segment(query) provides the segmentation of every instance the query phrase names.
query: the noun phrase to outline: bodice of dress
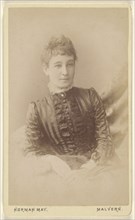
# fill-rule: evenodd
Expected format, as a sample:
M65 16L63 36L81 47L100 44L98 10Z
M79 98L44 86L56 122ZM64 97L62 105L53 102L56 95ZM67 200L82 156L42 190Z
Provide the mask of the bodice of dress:
M53 94L49 94L40 101L34 102L30 104L27 116L26 123L26 138L28 143L27 148L28 151L33 151L38 154L47 154L47 153L63 155L86 155L87 157L91 157L91 155L94 151L93 157L95 160L99 159L103 154L105 158L108 154L110 156L113 150L112 145L109 127L107 122L106 117L105 111L103 107L102 101L96 92L93 88L89 89L82 89L74 87L73 88L65 92Z
M52 97L52 105L54 109L55 115L55 120L57 133L58 145L55 141L55 145L57 145L57 151L61 154L71 154L75 155L79 154L83 154L91 150L94 145L94 124L92 124L92 128L90 132L90 126L92 122L90 119L90 116L88 111L83 112L78 104L76 97L72 90L70 90L67 92L55 94Z

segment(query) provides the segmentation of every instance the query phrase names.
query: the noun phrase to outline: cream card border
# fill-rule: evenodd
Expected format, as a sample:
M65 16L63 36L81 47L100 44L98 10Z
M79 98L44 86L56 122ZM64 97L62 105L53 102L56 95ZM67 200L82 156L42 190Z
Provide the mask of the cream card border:
M132 141L131 113L132 99L131 101L132 93L131 89L132 87L132 50L131 52L132 44L132 8L131 4L126 1L120 1L114 2L110 1L91 1L87 2L83 1L70 1L66 2L62 1L52 1L48 2L38 1L33 2L31 1L2 1L3 13L3 44L4 48L3 50L4 54L3 58L4 64L4 72L3 76L4 82L3 87L4 85L4 136L3 140L4 148L3 147L4 155L3 159L4 161L3 173L4 177L3 187L4 191L3 206L5 219L9 217L15 219L19 219L21 218L26 219L30 218L58 219L88 219L93 215L92 219L97 218L103 219L107 219L110 217L116 219L124 219L125 217L130 215L132 208L132 177L133 173L132 168L132 159L131 155L132 151L131 149ZM8 86L9 82L8 73L8 10L11 8L18 8L22 7L46 7L54 8L69 7L83 8L87 7L102 8L128 8L129 14L129 36L128 59L129 67L128 71L129 75L129 83L128 87L129 91L129 126L129 132L130 136L129 141L129 180L130 182L129 187L130 197L129 201L129 205L125 206L90 206L57 206L37 207L33 206L27 207L17 207L8 205L8 156L9 134L8 130L9 124L8 125L9 118L8 111L9 107ZM117 208L118 211L114 211L113 208ZM17 209L23 210L18 212ZM28 209L30 211L22 211ZM101 211L102 208L105 211Z

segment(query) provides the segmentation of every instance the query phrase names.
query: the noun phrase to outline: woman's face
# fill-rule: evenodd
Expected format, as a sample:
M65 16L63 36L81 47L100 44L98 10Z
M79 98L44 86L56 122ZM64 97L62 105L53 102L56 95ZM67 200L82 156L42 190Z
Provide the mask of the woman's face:
M44 70L46 74L47 75L48 75L50 83L54 85L56 88L60 88L60 89L69 87L73 82L75 71L75 61L73 56L63 55L55 55L57 56L52 56L49 62L49 63L48 67Z

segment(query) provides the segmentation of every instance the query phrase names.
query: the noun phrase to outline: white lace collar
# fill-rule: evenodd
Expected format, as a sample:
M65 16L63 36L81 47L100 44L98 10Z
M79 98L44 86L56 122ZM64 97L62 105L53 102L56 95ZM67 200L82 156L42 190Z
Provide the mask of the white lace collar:
M71 85L65 88L57 88L52 84L49 82L48 85L49 90L52 95L56 94L57 93L63 93L69 90L74 86L72 85Z

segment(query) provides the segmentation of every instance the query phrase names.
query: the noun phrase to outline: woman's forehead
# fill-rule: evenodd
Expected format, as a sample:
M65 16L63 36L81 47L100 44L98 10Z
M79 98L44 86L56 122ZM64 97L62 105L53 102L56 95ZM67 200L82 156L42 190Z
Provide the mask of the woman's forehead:
M63 62L74 61L74 56L72 55L60 54L56 54L58 55L53 55L51 58L49 63Z

